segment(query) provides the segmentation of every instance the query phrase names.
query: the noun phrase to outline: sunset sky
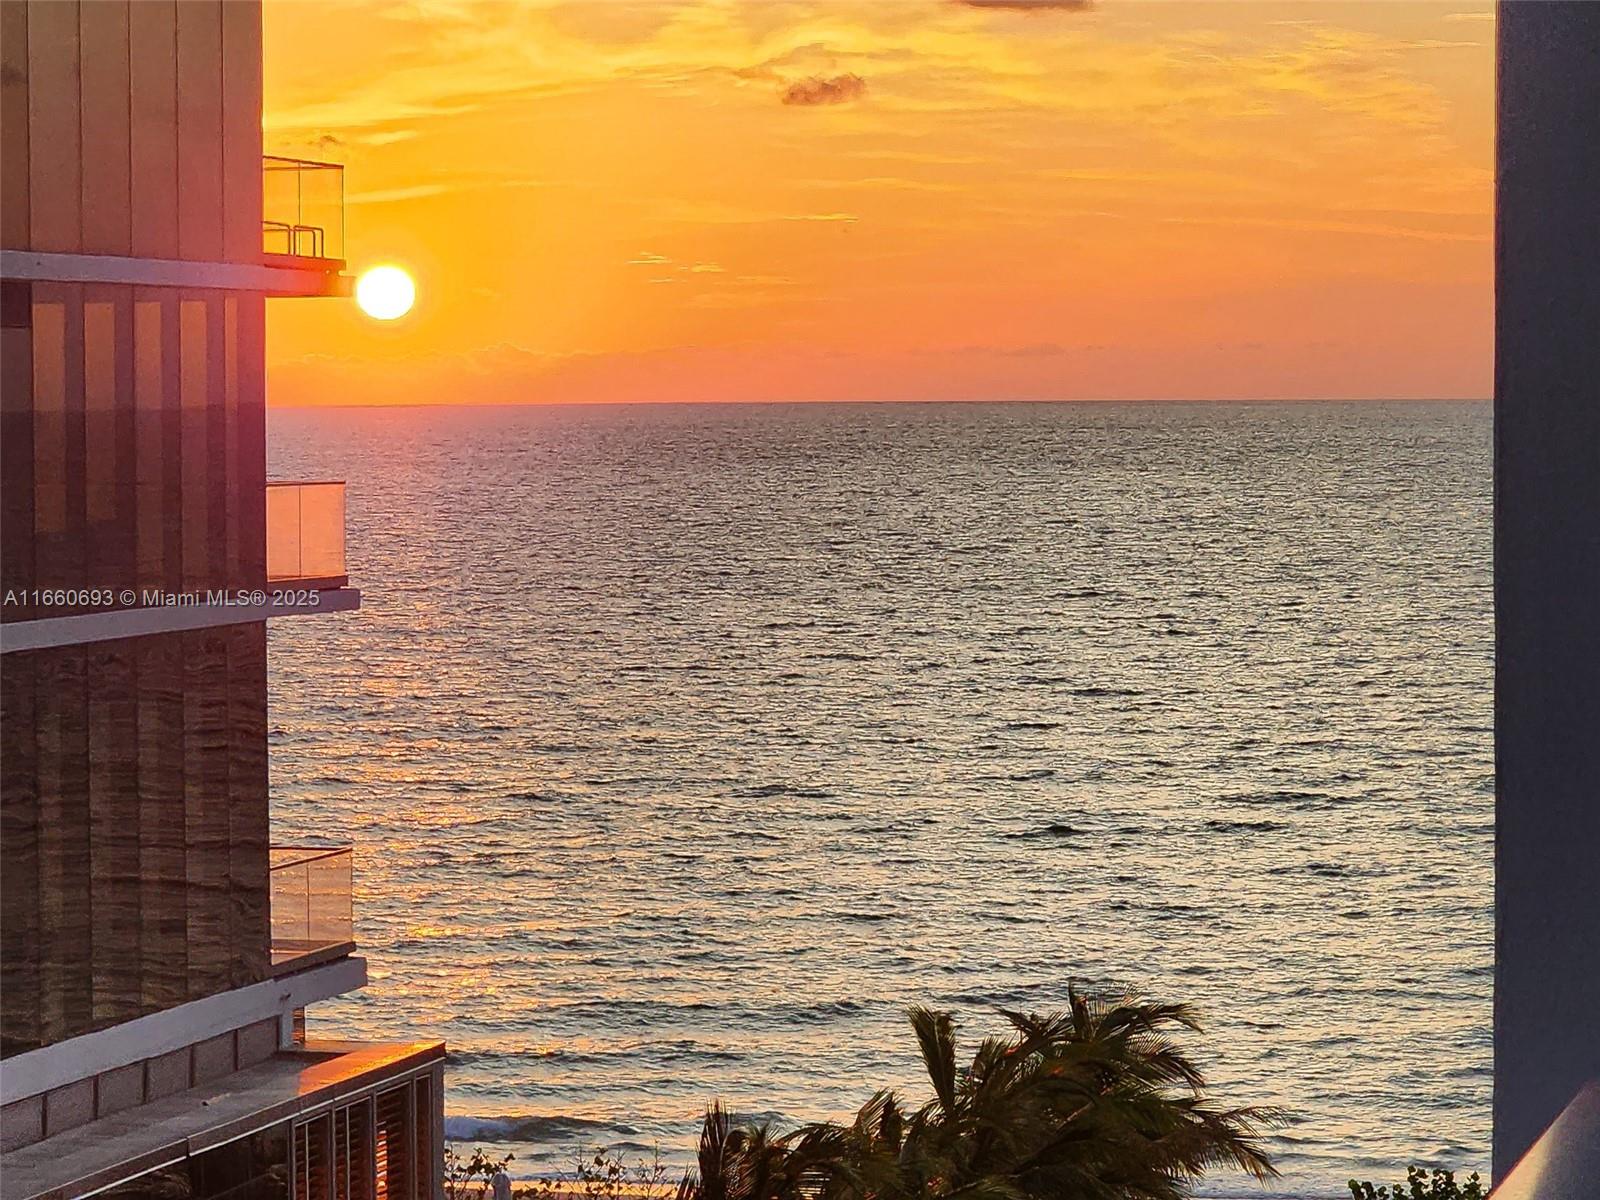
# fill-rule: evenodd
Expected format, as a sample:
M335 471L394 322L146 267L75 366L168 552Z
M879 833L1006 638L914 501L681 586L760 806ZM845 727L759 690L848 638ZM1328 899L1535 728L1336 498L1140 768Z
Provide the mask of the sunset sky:
M269 310L269 383L274 404L564 401L1487 396L1491 369L1492 7L1487 3L1152 3L1135 0L591 0L498 4L469 0L328 4L266 2L266 149L344 162L350 267L397 261L417 277L417 309L393 324L372 322L347 301L274 301Z

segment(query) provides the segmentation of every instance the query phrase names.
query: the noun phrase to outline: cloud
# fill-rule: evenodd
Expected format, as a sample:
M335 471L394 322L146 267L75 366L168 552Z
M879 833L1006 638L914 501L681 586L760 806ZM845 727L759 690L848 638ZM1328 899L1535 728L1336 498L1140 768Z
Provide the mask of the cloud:
M952 2L970 8L1027 12L1060 11L1088 11L1094 7L1094 0L952 0Z
M672 260L664 256L649 251L641 251L635 258L628 260L626 265L656 266L670 263Z
M383 146L413 139L418 135L418 130L412 128L375 131L362 136L358 140L368 145L375 146Z
M1438 242L1487 244L1492 241L1492 233L1487 229L1475 230L1444 230L1376 223L1310 218L1278 218L1225 212L1214 214L1193 213L1181 216L1163 216L1156 219L1165 224L1273 229L1298 232L1352 235L1364 238L1391 238Z
M952 347L942 346L930 348L927 353L949 354L964 356L980 356L1011 359L1032 359L1053 358L1084 353L1096 353L1105 351L1110 348L1102 344L1076 344L1070 345L1052 342L1041 342L1015 345L987 344L964 345Z
M782 104L790 106L820 106L846 103L862 98L867 90L866 80L852 72L829 77L815 76L795 81L783 89L780 95Z
M444 194L456 189L445 183L426 183L409 186L348 193L345 198L346 203L352 205L388 203L424 198Z
M505 172L486 172L480 173L454 172L448 178L419 181L408 185L349 192L345 197L346 203L351 205L387 203L419 199L474 190L535 189L560 186L557 182L541 177L524 177Z

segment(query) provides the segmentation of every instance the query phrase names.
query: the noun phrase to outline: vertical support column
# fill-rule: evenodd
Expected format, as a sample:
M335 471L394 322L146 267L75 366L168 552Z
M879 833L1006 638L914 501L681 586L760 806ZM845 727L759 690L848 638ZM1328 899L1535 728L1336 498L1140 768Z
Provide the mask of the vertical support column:
M1576 0L1505 0L1499 7L1495 455L1496 753L1497 762L1494 1173L1500 1179L1586 1082L1600 1076L1600 610L1600 5Z
M428 1131L429 1145L426 1172L423 1177L423 1187L419 1188L419 1196L431 1200L445 1200L443 1148L444 1150L444 1067L441 1063L430 1071L431 1110Z

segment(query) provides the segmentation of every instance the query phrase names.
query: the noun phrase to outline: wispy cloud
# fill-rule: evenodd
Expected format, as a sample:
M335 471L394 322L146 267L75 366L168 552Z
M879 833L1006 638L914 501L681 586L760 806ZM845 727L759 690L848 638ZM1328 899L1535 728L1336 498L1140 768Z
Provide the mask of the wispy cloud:
M1094 8L1094 0L952 0L952 2L970 8L1017 11L1024 12L1066 11L1086 11Z
M545 189L563 186L562 182L545 178L524 176L509 172L459 172L444 178L430 179L400 186L353 191L345 195L346 203L353 205L391 203L484 189L505 190Z
M439 195L458 189L446 183L428 183L394 188L349 193L345 198L346 203L353 205L388 203L422 198Z
M1489 231L1478 232L1411 227L1386 224L1305 218L1279 218L1221 213L1162 217L1157 219L1166 224L1195 225L1218 227L1243 227L1301 232L1350 235L1362 238L1395 238L1421 241L1487 244L1493 239Z
M1046 343L1031 343L1011 346L999 345L971 345L955 347L938 347L933 352L963 355L983 355L1007 358L1026 359L1059 357L1080 351L1105 349L1101 346L1070 346L1050 342Z

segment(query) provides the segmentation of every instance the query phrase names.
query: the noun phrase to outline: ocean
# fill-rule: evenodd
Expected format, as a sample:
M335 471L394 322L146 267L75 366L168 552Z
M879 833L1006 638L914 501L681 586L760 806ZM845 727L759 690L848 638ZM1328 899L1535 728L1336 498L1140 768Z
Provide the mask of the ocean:
M276 621L270 633L274 837L355 841L357 939L371 966L368 990L312 1010L312 1034L449 1039L447 1131L452 1140L515 1151L517 1174L558 1173L596 1145L683 1163L708 1100L781 1123L843 1115L889 1083L922 1097L904 1009L917 1002L953 1010L968 1048L1002 1024L996 1009L1054 1010L1073 983L1195 1004L1206 1030L1190 1041L1222 1100L1287 1107L1294 1121L1270 1141L1284 1176L1266 1187L1220 1175L1203 1190L1216 1195L1341 1196L1349 1176L1400 1176L1410 1160L1487 1171L1491 1081L1492 817L1491 413L1488 404L1347 402L525 407L274 410L268 415L272 477L347 479L350 578L364 593L360 614Z

